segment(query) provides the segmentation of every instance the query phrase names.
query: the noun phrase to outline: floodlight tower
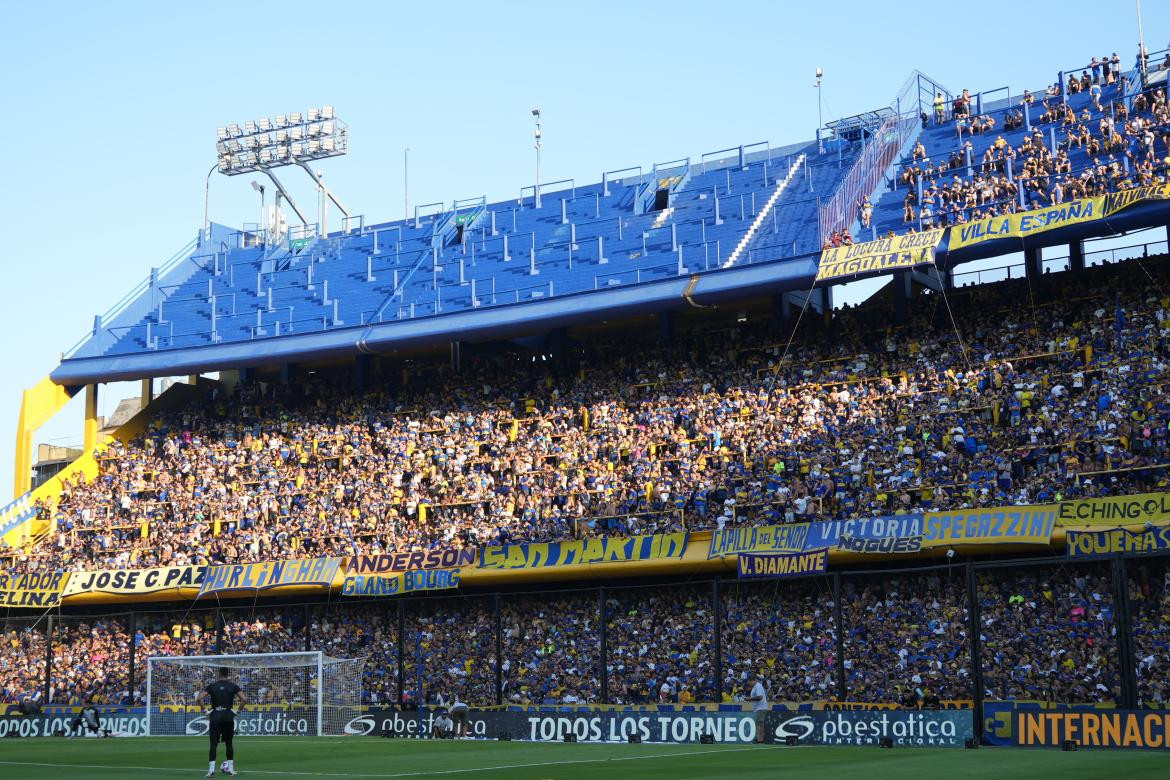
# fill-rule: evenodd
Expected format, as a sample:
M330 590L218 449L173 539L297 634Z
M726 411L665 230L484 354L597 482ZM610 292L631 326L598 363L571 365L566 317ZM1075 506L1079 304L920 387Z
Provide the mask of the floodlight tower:
M824 148L822 132L823 126L823 111L822 90L823 68L817 67L815 73L815 84L818 94L818 128L817 132L818 142L818 154L824 154Z
M533 108L531 113L535 121L535 128L534 132L536 156L536 181L534 191L534 207L539 209L541 205L540 180L540 154L542 146L541 115L540 108Z
M351 212L325 184L319 172L310 167L310 163L317 160L345 155L348 151L348 126L336 117L332 106L310 109L303 114L298 112L246 121L243 126L231 124L217 128L217 170L225 175L232 176L248 173L262 173L272 181L276 189L274 200L278 212L282 199L288 203L304 226L309 222L287 191L273 173L273 169L296 165L307 172L321 192L339 208L347 219ZM321 230L325 233L327 225L321 224Z

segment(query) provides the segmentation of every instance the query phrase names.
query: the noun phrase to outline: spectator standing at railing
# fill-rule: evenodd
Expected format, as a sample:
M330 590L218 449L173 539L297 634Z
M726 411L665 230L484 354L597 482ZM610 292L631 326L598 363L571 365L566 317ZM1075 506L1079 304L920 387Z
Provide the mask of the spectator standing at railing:
M946 102L941 90L936 95L934 102L934 108L936 124L942 124L945 120L945 110Z

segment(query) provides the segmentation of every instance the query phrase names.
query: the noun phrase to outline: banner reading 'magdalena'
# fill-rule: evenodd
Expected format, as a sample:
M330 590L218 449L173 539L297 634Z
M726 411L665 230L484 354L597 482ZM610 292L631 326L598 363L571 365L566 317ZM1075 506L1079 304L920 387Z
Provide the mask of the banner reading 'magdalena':
M686 532L626 537L605 537L545 543L527 543L482 547L480 561L480 569L497 570L536 568L567 565L612 563L683 557L686 548L688 536Z
M945 234L945 229L936 229L821 250L816 277L817 282L895 270L906 269L934 262L934 252Z

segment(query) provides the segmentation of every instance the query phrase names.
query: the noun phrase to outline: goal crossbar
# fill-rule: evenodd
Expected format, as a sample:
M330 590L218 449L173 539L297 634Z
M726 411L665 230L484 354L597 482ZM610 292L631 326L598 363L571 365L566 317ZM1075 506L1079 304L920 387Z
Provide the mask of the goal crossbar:
M203 734L207 731L205 689L223 667L231 669L248 698L256 706L237 716L237 733L253 735L272 734L319 735L343 733L345 724L360 710L363 659L332 658L319 650L282 653L228 654L192 656L152 656L147 659L146 692L146 728L148 734Z

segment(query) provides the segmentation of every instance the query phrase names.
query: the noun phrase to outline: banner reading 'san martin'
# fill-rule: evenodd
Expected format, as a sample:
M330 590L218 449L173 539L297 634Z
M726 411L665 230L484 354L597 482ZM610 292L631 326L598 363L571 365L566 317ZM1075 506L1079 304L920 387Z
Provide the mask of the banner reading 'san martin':
M1137 531L1122 529L1073 531L1066 532L1067 553L1071 557L1088 557L1126 553L1141 553L1170 550L1170 526L1160 526Z
M14 573L0 572L0 607L13 608L39 608L54 607L60 605L61 593L70 577L68 572L35 572L18 574Z
M505 570L570 565L613 563L682 557L687 546L687 532L625 537L605 537L546 543L526 543L494 546L481 548L480 569Z
M1116 526L1131 524L1162 523L1170 522L1170 493L1147 493L1122 496L1082 499L1061 502L1058 506L1057 523L1066 527Z
M343 582L342 595L360 597L386 597L416 592L451 589L458 588L460 581L460 570L413 570L383 575L347 575Z
M945 232L942 228L843 246L823 249L820 256L816 277L816 281L832 280L866 274L905 269L921 265L934 263L934 252Z
M331 585L341 562L341 558L332 557L231 565L209 566L199 593L199 597L209 593L239 590L254 591L290 586L317 585L327 587Z
M828 548L797 553L742 553L737 556L738 574L739 578L775 578L794 577L826 572L828 557Z
M979 544L1028 544L1047 545L1050 541L1057 511L1057 507L1050 505L1035 506L1015 506L965 510L945 513L931 512L926 514L922 546L927 549L945 546Z

